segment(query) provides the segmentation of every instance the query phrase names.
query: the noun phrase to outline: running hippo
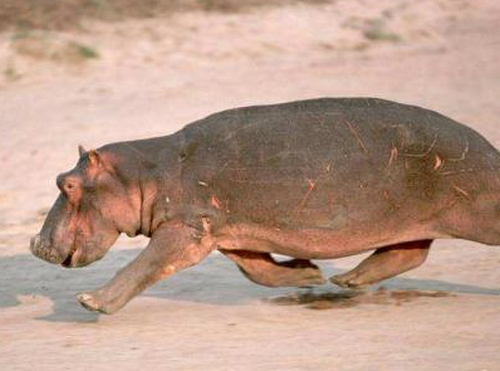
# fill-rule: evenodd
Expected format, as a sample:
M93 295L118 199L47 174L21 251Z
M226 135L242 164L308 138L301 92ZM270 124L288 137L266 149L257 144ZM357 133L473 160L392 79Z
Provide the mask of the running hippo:
M114 313L150 285L198 263L214 250L219 251L237 264L245 276L256 283L268 286L308 286L324 283L321 271L309 260L338 258L374 250L373 254L349 272L332 277L330 281L342 287L356 288L383 280L421 265L426 258L432 241L439 238L460 238L491 245L500 245L500 153L477 132L438 113L421 108L373 98L326 98L281 104L240 108L220 112L186 126L172 135L150 139L109 144L95 150L81 150L76 168L57 177L57 186L61 191L40 232L31 240L31 252L40 258L69 268L85 266L102 258L122 232L131 237L141 234L151 238L147 248L102 288L76 296L87 309L108 313ZM274 253L292 257L289 261L280 262L271 257Z

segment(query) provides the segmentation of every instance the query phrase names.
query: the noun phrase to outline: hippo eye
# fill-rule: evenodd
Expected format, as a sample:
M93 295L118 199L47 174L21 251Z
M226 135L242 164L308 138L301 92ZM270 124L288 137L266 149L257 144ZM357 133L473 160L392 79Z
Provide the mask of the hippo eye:
M62 174L57 177L56 182L58 188L64 193L74 192L76 188L77 188L79 184L79 180L72 176L68 176L67 174Z
M69 182L67 182L64 186L65 191L69 192L73 190L75 187L75 185L73 183Z
M63 189L64 193L71 194L75 192L78 187L78 184L76 184L72 181L68 181L63 185Z

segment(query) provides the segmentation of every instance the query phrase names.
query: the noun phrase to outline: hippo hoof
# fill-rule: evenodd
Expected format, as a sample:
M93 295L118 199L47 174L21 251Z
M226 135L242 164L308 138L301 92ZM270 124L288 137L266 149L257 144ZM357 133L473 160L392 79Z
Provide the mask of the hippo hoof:
M98 311L99 309L99 305L97 299L89 293L84 292L77 295L77 299L82 306L91 311Z
M81 305L85 308L90 311L98 311L102 313L107 313L107 311L100 304L97 298L91 293L87 292L84 292L77 295L77 299Z
M326 283L326 282L320 270L318 269L305 269L303 273L301 278L297 282L296 286L301 287L310 287L323 284Z
M356 278L343 275L335 275L337 276L332 276L329 280L329 281L338 286L343 288L356 289L361 289L367 286L368 285L364 284L357 282L356 283Z

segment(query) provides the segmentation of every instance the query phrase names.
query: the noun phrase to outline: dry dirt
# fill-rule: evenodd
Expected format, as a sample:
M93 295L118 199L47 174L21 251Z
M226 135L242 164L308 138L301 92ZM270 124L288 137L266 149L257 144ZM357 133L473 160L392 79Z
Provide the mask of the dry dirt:
M80 30L53 31L21 30L0 33L0 370L315 370L500 370L500 249L456 240L437 241L423 267L386 282L365 293L344 292L330 285L311 291L261 288L245 280L233 264L217 253L193 268L155 286L114 316L101 316L86 311L75 302L75 293L100 286L137 254L145 239L121 239L105 259L85 269L67 270L37 260L28 253L28 237L37 231L56 194L55 175L75 165L78 143L94 148L108 142L167 134L200 117L224 108L324 96L376 96L430 107L474 127L500 149L500 3L496 0L380 0L340 0L321 4L298 4L232 13L187 11L156 19L127 19L113 23L85 19ZM320 263L327 276L352 267L361 256Z

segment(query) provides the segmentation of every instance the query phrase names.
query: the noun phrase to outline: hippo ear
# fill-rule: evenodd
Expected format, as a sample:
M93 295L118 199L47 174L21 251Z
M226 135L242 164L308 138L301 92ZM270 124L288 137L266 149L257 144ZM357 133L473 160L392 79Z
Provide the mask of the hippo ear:
M82 145L78 145L79 156L81 157L87 152L83 146Z
M96 151L98 150L91 150L87 152L88 160L91 165L96 166L100 164L101 160L100 154Z

